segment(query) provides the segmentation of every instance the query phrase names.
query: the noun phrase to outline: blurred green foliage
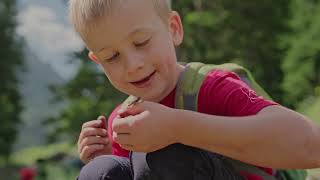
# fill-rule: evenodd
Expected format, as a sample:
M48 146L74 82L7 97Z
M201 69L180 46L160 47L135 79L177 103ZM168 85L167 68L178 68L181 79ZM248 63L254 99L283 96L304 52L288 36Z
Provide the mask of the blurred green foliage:
M8 159L14 142L16 138L17 132L17 128L21 120L19 116L22 109L22 106L20 100L20 96L18 92L18 85L17 72L22 69L18 69L22 64L22 60L21 41L16 37L15 32L15 28L16 26L15 21L16 5L14 0L2 0L0 3L0 80L1 84L0 89L0 116L1 120L0 133L0 163L8 164Z
M312 119L315 120L316 124L317 122L319 126L320 124L320 96L316 97L311 97L305 100L299 105L298 110Z
M218 64L228 62L234 62L245 66L252 72L257 80L277 101L281 101L282 93L280 86L283 76L280 67L284 52L280 45L279 41L281 36L288 32L289 27L286 23L289 19L290 12L289 8L290 0L271 1L265 0L258 1L220 0L211 1L197 0L184 0L182 1L174 1L174 8L178 10L182 17L185 30L185 42L179 50L180 59L186 61L201 61L207 63Z
M320 85L320 9L320 1L316 0L293 0L291 5L293 16L289 23L292 31L283 37L283 44L287 49L282 66L284 76L282 86L284 90L283 98L287 103L296 107L303 100L315 94L315 87Z
M37 146L24 149L13 153L10 157L11 163L16 166L9 168L10 170L8 176L14 179L18 179L18 172L21 168L26 167L33 167L36 171L36 176L35 180L51 180L55 179L64 180L75 179L79 173L80 169L83 165L81 161L79 160L76 147L72 144L66 143L59 143L42 146ZM1 170L0 173L1 176Z
M76 179L76 178L79 174L79 169L71 168L67 168L67 169L63 167L62 168L60 164L56 164L52 163L47 166L45 170L47 174L47 179L45 180L67 180ZM43 180L45 179L39 178L34 179L37 180Z
M32 165L36 164L39 159L45 160L54 159L56 155L78 157L77 151L74 145L75 144L63 143L56 143L58 144L53 144L42 146L36 146L24 149L22 149L11 154L10 158L12 163L22 165L29 166L27 165Z

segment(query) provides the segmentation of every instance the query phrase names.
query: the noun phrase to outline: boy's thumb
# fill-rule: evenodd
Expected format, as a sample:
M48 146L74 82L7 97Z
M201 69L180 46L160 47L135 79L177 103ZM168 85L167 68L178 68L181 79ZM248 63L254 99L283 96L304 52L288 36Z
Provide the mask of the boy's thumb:
M105 129L107 129L107 122L106 117L101 115L101 116L98 117L98 121L99 120L102 122L101 127Z
M141 108L140 103L136 104L126 108L127 109L121 109L118 111L118 115L122 118L132 115L132 116L135 115L139 114L144 111L142 107Z

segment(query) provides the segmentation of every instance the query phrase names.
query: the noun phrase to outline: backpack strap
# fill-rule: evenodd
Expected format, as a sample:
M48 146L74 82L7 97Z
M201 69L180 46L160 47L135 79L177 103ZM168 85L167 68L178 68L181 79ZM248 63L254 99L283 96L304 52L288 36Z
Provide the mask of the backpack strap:
M240 78L244 82L251 88L259 95L264 97L266 99L272 100L268 93L256 82L250 72L245 68L239 65L232 63L227 63L219 65L208 64L204 64L199 62L193 62L187 64L184 71L181 74L178 81L177 86L175 101L176 102L175 107L181 109L192 110L197 111L197 100L199 91L202 83L208 73L213 70L218 69L230 71L236 73ZM183 103L185 102L194 102L192 103Z
M198 110L197 103L198 92L205 77L205 75L199 74L199 70L205 65L202 63L191 63L187 64L184 70L181 74L178 80L175 97L175 107L179 109L184 109L188 110L197 111Z
M236 73L240 77L242 81L246 82L251 88L259 92L259 95L263 95L266 99L267 98L271 99L269 95L255 82L251 75L249 71L242 67L238 65L230 63L219 65L206 65L202 63L194 62L196 63L188 63L185 68L185 69L181 74L178 81L175 99L175 107L181 109L196 111L198 110L198 96L201 85L206 76L206 74L215 69L221 69L231 71ZM243 162L229 158L224 156L224 159L233 166L234 169L238 172L248 172L256 175L261 177L265 180L277 180L274 176L270 175L264 171L260 169L255 166L247 164Z

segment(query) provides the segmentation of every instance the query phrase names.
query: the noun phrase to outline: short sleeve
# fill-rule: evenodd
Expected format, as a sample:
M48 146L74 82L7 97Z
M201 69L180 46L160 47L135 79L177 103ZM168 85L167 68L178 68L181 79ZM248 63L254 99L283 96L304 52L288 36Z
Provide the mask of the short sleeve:
M198 106L199 112L216 115L229 116L242 116L255 115L264 108L271 105L278 105L275 102L265 99L261 96L257 95L257 93L248 86L245 82L241 81L238 75L232 72L220 70L214 70L207 75L200 89L198 99Z

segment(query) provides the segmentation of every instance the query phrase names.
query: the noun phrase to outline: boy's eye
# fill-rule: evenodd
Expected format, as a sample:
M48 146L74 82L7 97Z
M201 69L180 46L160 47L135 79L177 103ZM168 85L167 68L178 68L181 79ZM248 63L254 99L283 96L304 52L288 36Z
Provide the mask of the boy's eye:
M143 47L148 44L151 39L151 38L148 39L142 42L137 42L133 44L137 47Z
M112 56L109 58L104 59L109 62L110 61L114 60L121 54L117 52L118 53L116 53Z

